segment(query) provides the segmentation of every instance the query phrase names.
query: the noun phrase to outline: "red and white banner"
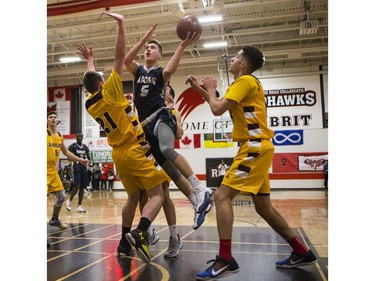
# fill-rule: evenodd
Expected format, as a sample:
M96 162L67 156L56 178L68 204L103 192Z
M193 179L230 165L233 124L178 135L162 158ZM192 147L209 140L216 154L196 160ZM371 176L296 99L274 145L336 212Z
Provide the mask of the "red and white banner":
M325 161L328 160L328 153L324 152L317 152L315 153L275 153L273 159L272 168L272 172L275 174L299 173L304 172L322 172Z
M324 155L299 155L298 157L298 161L299 171L304 172L308 172L323 171L324 165L326 161L327 159L328 161L328 155L326 154Z
M186 134L188 135L184 135L180 140L175 140L174 148L178 148L176 149L183 148L200 148L201 146L201 135L199 134Z
M70 135L71 113L71 89L63 87L64 88L49 88L47 108L47 112L51 111L55 111L58 115L58 119L60 122L57 127L57 130L63 135Z
M85 138L85 141L89 149L97 149L110 148L110 146L108 144L107 138L105 137L103 138Z

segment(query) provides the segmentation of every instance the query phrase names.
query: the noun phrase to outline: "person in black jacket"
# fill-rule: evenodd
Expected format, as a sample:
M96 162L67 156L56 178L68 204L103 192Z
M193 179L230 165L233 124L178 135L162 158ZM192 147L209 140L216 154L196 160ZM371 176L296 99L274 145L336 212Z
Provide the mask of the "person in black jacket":
M112 168L109 168L108 175L107 180L108 178L108 186L107 190L109 190L109 191L113 189L113 185L115 177L114 170L113 172Z
M92 174L92 189L95 190L99 190L100 179L101 171L99 166L96 162L96 164L94 164Z

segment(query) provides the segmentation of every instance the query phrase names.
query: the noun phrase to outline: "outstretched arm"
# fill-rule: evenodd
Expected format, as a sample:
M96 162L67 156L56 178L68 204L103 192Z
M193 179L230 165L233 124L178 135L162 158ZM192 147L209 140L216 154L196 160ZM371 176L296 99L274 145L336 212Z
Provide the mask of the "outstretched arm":
M189 75L184 83L187 84L189 83L193 89L199 93L206 101L208 101L206 97L208 96L206 89L205 89L199 85L199 84L196 77L192 75Z
M124 67L123 62L125 58L125 49L126 45L125 40L125 26L122 15L114 13L110 13L110 12L105 10L103 13L113 18L118 21L119 26L118 30L118 34L115 47L115 55L114 70L121 75ZM80 44L78 47L79 53L87 62L87 71L95 71L94 58L92 47L88 48L85 44Z
M74 161L80 162L81 164L86 166L90 164L90 160L81 158L77 156L68 150L64 144L65 143L62 143L61 150L63 154L69 158Z
M121 14L113 13L110 12L106 10L103 13L111 17L117 21L118 23L118 33L115 45L115 54L114 65L114 69L117 73L121 75L124 68L125 52L126 45L125 38L125 25L123 16Z
M87 63L87 71L95 71L94 61L94 57L92 49L92 47L88 48L87 48L85 44L81 44L78 46L79 54L86 59Z
M219 116L234 106L236 103L235 101L224 98L221 100L217 99L216 94L217 80L212 77L204 77L203 82L204 88L200 87L197 81L196 77L189 75L185 82L190 84L194 90L195 89L209 104L212 112L215 116Z
M131 49L126 55L124 63L128 71L132 73L133 74L135 74L140 64L136 62L135 59L138 53L151 38L154 37L154 32L157 26L156 22L146 33Z
M87 158L90 162L91 160L89 149L87 145L86 147L86 152Z
M198 33L194 32L190 39L189 37L190 35L190 31L189 31L185 40L181 41L178 47L173 55L169 61L163 72L163 75L164 81L169 81L174 73L176 72L179 63L184 50L188 46L198 41L200 36L200 33Z

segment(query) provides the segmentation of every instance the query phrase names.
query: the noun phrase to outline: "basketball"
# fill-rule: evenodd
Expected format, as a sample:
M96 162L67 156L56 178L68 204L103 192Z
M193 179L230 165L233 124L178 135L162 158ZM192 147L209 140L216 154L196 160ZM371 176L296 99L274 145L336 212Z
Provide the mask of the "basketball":
M186 15L179 20L177 24L176 31L176 32L178 36L181 40L185 40L189 31L190 31L190 36L192 36L194 32L201 33L202 31L202 27L197 17L193 16Z

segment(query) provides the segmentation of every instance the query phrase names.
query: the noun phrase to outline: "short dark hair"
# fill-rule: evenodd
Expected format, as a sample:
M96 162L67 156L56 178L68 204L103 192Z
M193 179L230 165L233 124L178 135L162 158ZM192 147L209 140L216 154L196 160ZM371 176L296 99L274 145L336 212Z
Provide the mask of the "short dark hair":
M162 55L163 52L162 47L160 42L159 41L155 39L152 39L148 41L146 45L153 43L157 45L159 48Z
M173 98L174 100L175 96L175 92L173 88L172 89L171 85L169 85L165 86L170 88L170 94Z
M242 55L244 56L246 60L249 64L250 65L249 69L250 73L252 73L257 70L263 67L264 63L264 58L263 54L258 48L251 46L246 46L242 48L243 52Z
M89 93L94 93L98 91L99 91L99 82L103 81L103 79L102 75L95 71L87 71L84 75L83 82L84 86Z
M57 113L54 111L50 111L48 112L47 113L47 119L50 115L54 115L53 114L57 116Z

